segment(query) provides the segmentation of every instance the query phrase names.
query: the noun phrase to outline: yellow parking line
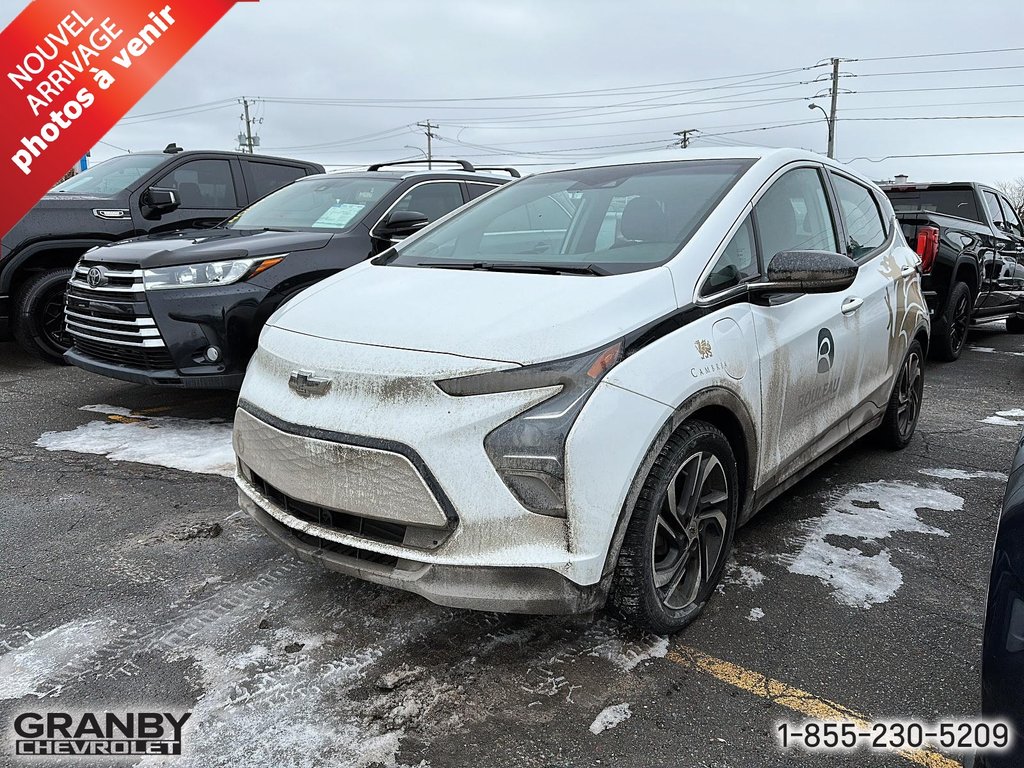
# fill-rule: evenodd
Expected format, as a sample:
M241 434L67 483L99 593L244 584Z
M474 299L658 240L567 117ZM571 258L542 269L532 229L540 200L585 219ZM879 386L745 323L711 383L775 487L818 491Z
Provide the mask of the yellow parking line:
M108 414L107 419L114 422L127 424L138 423L147 420L144 418L138 418L116 414Z
M859 730L869 730L872 725L866 716L848 708L764 675L714 657L692 648L683 646L669 652L666 657L670 661L708 674L725 683L817 720L853 722ZM961 763L928 748L898 750L898 754L909 761L928 768L961 768Z

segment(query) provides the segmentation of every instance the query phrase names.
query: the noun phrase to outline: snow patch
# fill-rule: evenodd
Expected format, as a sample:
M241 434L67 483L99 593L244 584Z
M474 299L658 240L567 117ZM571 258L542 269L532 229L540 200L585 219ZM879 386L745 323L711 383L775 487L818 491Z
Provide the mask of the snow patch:
M106 456L110 461L127 461L167 467L190 472L233 476L235 463L231 440L232 424L219 420L198 420L175 417L148 417L133 414L126 409L107 405L88 405L79 409L122 417L131 416L131 422L107 421L93 421L69 431L45 432L34 444L50 451L68 451Z
M667 637L651 635L638 642L631 642L618 635L614 635L606 638L603 642L591 649L589 655L605 659L622 672L631 671L643 662L655 658L662 658L667 655L669 648L669 641Z
M995 354L1000 354L1014 356L1020 356L1024 357L1024 352L1020 352L997 350L991 347L975 346L970 346L969 350L977 352Z
M84 660L98 647L105 643L113 635L113 622L108 619L81 619L55 628L31 640L21 647L10 651L0 656L0 700L17 699L31 695L41 698L60 690L60 686L47 685L47 681L54 677L62 668Z
M589 729L592 734L597 735L607 730L614 728L631 717L631 711L629 703L622 703L607 707L598 715L590 726Z
M938 468L934 469L922 469L918 471L922 474L938 478L959 480L982 479L991 479L1001 481L1005 481L1009 478L1005 473L993 471L976 471L970 472L953 468Z
M832 588L834 598L841 604L869 609L872 605L887 602L902 585L902 574L892 563L889 551L884 548L871 556L855 546L845 547L828 542L830 537L844 537L875 545L898 531L944 536L949 536L947 532L927 524L917 516L916 510L923 508L948 512L963 510L964 499L940 489L923 487L908 483L880 481L855 486L844 495L821 517L804 523L809 532L806 540L788 568L793 573L815 577Z
M1016 408L1003 411L999 411L993 416L987 417L979 422L982 423L1005 426L1020 426L1024 425L1024 420L1020 420L1024 415L1024 409Z
M737 566L731 562L727 565L727 570L723 578L724 584L732 584L744 587L748 589L753 589L763 584L766 578L763 573L749 566Z
M755 607L751 609L747 617L748 620L756 622L765 617L764 610Z

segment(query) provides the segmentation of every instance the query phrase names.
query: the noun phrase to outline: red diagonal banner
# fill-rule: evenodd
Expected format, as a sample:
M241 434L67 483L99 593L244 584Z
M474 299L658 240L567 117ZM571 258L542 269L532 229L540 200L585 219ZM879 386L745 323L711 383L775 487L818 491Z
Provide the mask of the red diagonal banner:
M0 186L4 205L0 206L0 235L5 234L94 144L235 4L233 0L35 0L0 35Z

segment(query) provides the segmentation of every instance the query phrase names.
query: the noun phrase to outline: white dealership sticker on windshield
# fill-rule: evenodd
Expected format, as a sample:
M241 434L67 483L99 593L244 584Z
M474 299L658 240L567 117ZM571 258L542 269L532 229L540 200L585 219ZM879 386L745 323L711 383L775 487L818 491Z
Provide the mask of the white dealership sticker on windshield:
M365 207L364 205L350 203L340 204L331 205L313 224L314 227L342 228L347 226Z

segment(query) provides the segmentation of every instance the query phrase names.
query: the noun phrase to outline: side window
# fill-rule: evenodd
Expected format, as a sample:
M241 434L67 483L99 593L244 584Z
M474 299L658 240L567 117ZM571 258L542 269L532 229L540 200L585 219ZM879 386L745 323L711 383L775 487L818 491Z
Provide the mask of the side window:
M425 183L415 187L399 200L394 209L398 211L413 211L424 214L431 222L462 206L464 203L460 186L458 182L438 182L436 183Z
M178 193L181 208L204 209L233 209L238 207L230 162L226 160L214 160L191 160L174 169L159 180L154 186L175 189Z
M255 189L249 191L253 200L264 197L270 193L279 189L296 180L305 176L305 170L299 167L254 161L247 161Z
M700 295L705 296L714 294L760 275L760 268L758 262L751 218L748 216L723 251L701 289Z
M886 241L885 227L877 204L869 189L844 177L832 174L832 178L849 241L845 250L848 255L855 260L859 259L882 245Z
M1024 237L1024 229L1022 229L1021 221L1013 207L1005 197L1000 197L1002 208L1006 222L1011 230L1019 237Z
M496 188L498 185L478 183L469 182L467 186L469 194L469 199L473 200Z
M755 206L759 246L767 264L778 252L801 250L821 250L837 252L836 236L821 178L817 171L805 167L788 172L775 182Z
M1005 218L1000 207L998 198L996 194L988 190L983 190L983 194L991 219L992 223L1004 222Z

